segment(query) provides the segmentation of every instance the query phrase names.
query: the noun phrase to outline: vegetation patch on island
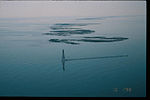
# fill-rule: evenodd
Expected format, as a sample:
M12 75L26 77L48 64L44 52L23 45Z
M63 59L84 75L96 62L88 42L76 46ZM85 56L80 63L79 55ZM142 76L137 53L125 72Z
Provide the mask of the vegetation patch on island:
M87 34L91 34L95 32L95 30L89 29L85 29L85 26L83 29L83 26L92 25L101 24L99 23L57 23L53 25L49 28L51 29L49 32L45 33L43 33L44 35L59 36L63 37L68 36L72 36L72 39L64 38L66 39L59 39L53 38L49 40L49 42L56 43L62 43L75 45L79 45L80 43L87 42L95 43L106 42L116 42L126 40L129 38L121 37L111 37L95 36L84 36L83 38L83 35ZM106 17L90 18L86 18L90 20L96 19L99 19L112 18L117 16L108 16L110 17ZM82 35L79 37L75 37L72 35Z
M45 35L49 35L62 36L66 36L75 35L76 34L77 35L90 34L96 31L90 29L86 29L81 26L93 25L99 24L101 23L99 23L58 23L53 25L49 28L51 29L49 32L45 33L42 34Z
M50 35L63 36L69 36L75 34L77 35L82 34L80 35L85 34L90 34L96 31L92 30L81 29L79 30L60 30L54 31L50 31L50 33L42 33L46 35Z
M94 43L98 42L96 43L101 42L114 42L126 40L129 38L119 37L113 37L109 38L105 37L84 37L80 39L51 39L48 41L58 43L74 44L72 45L76 44L74 45L80 44L80 42L96 42Z

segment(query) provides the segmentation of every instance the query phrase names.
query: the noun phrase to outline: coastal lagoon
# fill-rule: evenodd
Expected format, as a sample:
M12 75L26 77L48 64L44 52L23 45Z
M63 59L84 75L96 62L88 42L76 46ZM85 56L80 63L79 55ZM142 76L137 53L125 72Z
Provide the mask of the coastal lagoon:
M21 2L17 1L12 2L10 1L1 1L0 4L0 96L13 96L48 97L146 97L146 1L106 1L85 1L66 1L62 2L58 1L30 1L26 2L22 1ZM62 63L62 50L64 50L65 64Z

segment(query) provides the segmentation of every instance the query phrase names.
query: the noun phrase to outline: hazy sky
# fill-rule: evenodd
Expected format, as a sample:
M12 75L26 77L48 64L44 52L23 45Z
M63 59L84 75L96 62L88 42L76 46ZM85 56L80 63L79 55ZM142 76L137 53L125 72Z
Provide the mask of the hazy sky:
M146 1L19 1L0 1L0 18L13 17L39 17L44 16L42 17L55 16L86 16L91 17L106 16L131 15L145 15L146 13Z

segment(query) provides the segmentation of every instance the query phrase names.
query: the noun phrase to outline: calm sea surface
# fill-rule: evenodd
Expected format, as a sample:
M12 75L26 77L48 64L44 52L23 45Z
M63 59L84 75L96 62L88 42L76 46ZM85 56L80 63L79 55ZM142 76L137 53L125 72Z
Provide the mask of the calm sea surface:
M0 18L0 96L21 96L54 97L144 97L146 94L146 18L142 15L132 16L111 16L87 18L88 17L47 17L25 18ZM108 56L129 55L126 57L121 57L101 59L94 59L78 60L66 61L64 68L62 62L62 50L64 49L66 59L99 57Z

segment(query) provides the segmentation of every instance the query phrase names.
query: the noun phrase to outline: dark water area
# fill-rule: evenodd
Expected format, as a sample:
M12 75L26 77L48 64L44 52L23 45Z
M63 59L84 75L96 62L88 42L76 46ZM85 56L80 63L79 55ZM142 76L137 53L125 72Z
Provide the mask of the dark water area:
M119 19L103 20L103 22L98 22L101 24L96 24L97 20L92 22L89 20L83 21L82 23L80 19L78 23L76 20L77 18L72 17L69 19L59 18L39 18L39 22L32 19L27 22L23 19L19 22L12 20L7 21L1 20L0 27L0 81L0 96L18 96L47 97L144 97L146 93L146 80L146 35L144 18L138 16L136 17L127 18L123 19ZM64 56L64 60L62 60L62 51L64 48ZM59 24L58 20L59 19L60 23Z
M0 96L20 96L43 97L145 97L146 93L146 19L145 15L139 15L135 16L130 13L123 16L123 15L117 13L115 16L111 14L107 16L98 15L96 16L92 15L88 17L89 16L56 16L52 17L20 18L0 18Z

